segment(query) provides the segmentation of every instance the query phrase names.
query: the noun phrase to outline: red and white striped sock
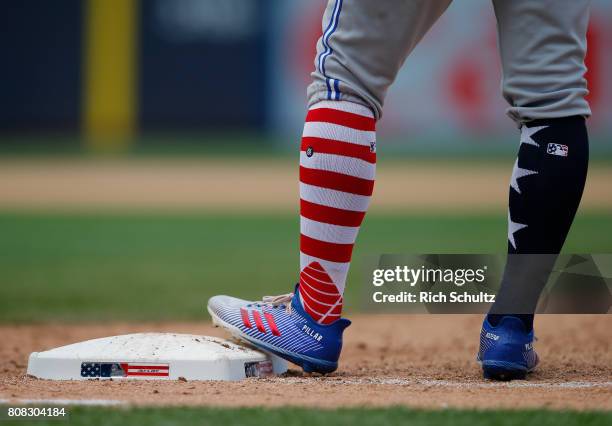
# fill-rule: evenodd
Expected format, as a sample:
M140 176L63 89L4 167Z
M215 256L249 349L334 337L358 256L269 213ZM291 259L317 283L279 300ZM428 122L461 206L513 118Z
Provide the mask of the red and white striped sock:
M322 101L312 106L307 115L302 140L300 158L300 217L301 227L300 250L300 276L299 293L304 309L313 319L322 324L328 324L340 318L343 302L343 294L354 243L371 197L375 178L376 150L375 127L376 121L370 108L355 103L343 101Z

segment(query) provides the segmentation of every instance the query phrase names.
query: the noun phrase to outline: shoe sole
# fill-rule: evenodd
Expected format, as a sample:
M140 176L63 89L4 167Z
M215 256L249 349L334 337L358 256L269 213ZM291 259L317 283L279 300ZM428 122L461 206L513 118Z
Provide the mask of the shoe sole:
M210 315L214 326L223 328L230 332L235 337L259 349L273 354L301 367L305 372L310 373L314 372L324 374L331 373L337 369L338 363L319 359L298 354L273 347L266 343L245 334L238 328L224 321L219 317L207 306L207 310Z
M491 360L483 361L480 362L483 372L484 379L489 379L501 381L522 380L526 378L527 374L533 371L533 368L529 369L522 365L510 362Z

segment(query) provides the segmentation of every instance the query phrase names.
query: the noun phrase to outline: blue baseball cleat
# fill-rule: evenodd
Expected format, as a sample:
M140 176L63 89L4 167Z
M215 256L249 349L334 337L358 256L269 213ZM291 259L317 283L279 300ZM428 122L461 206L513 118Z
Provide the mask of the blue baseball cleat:
M505 380L524 379L528 373L534 370L538 363L539 359L533 347L534 331L526 332L523 322L518 318L505 315L495 327L490 324L487 317L485 317L480 337L480 348L476 360L481 364L485 379Z
M303 309L297 287L294 293L275 297L265 296L262 301L252 302L228 296L214 296L208 302L208 310L215 325L228 329L233 335L248 342L258 348L276 355L302 367L305 372L329 373L336 370L342 346L342 332L352 323L348 320L341 318L330 324L324 325L315 322Z

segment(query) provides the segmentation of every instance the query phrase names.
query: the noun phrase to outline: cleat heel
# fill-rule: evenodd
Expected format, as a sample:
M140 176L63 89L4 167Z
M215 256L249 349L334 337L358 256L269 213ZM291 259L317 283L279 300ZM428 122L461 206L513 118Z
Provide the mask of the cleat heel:
M511 364L501 361L487 361L482 364L483 375L485 379L497 380L500 381L523 380L527 377L528 370L518 365L509 365Z
M501 367L483 367L483 378L487 379L499 381L524 380L526 378L527 372L525 371L512 370Z
M307 361L301 363L301 367L305 373L313 373L326 374L334 372L337 368L337 364L332 366L320 365Z

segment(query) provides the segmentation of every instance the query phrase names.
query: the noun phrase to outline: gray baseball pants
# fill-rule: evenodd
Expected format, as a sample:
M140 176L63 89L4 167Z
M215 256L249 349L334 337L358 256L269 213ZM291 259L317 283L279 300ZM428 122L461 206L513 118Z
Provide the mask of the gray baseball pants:
M503 74L501 86L503 95L509 104L508 115L519 124L534 119L557 118L577 115L590 116L590 109L584 95L588 93L585 77L586 34L589 15L589 0L492 0L497 20L498 42ZM329 0L323 19L323 34L318 43L313 82L308 89L309 106L321 100L346 100L366 105L373 110L377 118L381 117L385 96L407 56L446 9L452 0Z

